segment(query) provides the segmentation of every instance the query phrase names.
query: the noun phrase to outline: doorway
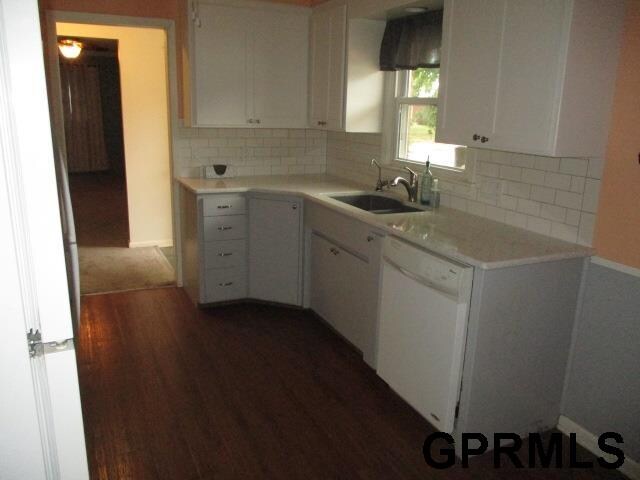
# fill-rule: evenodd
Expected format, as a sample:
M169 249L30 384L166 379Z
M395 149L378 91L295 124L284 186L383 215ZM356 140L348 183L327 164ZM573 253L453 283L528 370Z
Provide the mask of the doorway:
M74 59L59 58L60 85L68 169L79 251L81 294L89 294L172 285L176 282L172 216L169 117L169 94L167 72L167 38L165 30L158 28L109 26L90 24L55 22L58 40L74 40L82 45L81 55Z

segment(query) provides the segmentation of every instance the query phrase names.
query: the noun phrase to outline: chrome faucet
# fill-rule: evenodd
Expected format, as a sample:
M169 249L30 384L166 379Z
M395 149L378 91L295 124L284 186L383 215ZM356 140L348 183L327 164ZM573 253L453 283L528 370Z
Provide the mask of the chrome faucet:
M407 191L410 202L417 202L418 186L418 174L408 167L404 167L405 170L409 172L409 180L407 181L404 177L400 176L396 177L390 184L390 186L395 187L399 184L403 184Z
M388 187L389 185L389 181L387 180L382 180L382 168L375 158L372 158L371 162L371 166L376 166L378 169L378 178L375 189L377 191L383 191L384 187Z

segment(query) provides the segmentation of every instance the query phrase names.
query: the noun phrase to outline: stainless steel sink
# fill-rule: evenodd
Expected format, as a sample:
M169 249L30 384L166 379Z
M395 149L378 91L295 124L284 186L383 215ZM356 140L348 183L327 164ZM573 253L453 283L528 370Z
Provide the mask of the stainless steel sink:
M331 198L363 210L377 214L407 213L410 212L421 212L422 210L405 204L398 200L391 198L378 195L368 194L355 194L351 195L332 195Z

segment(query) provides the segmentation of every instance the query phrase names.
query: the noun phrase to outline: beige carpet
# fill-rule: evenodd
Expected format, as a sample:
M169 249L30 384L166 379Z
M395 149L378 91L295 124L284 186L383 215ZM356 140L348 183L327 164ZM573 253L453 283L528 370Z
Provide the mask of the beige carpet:
M172 267L158 247L123 248L113 247L87 247L79 246L79 255L81 294L99 293L157 287L175 284L175 275Z

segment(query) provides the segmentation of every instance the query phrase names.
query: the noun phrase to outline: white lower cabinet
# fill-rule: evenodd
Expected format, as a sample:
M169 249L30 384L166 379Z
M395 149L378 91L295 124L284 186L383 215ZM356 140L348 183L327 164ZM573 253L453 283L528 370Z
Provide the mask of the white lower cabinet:
M311 299L311 308L351 343L359 349L363 350L369 298L366 286L369 270L367 262L315 233L312 237L311 260L311 280L312 284Z
M249 298L291 305L301 305L301 281L302 275L301 246L302 232L301 228L302 210L302 200L295 198L267 195L251 195L249 199Z
M184 187L181 191L181 230L183 286L195 304L207 304L248 298L297 306L302 305L302 222L303 202L299 197L265 194L210 194L196 195Z
M307 206L306 219L310 245L306 252L308 256L306 280L310 308L321 317L341 335L363 353L364 360L373 367L375 366L376 354L381 236L362 223L313 204Z

